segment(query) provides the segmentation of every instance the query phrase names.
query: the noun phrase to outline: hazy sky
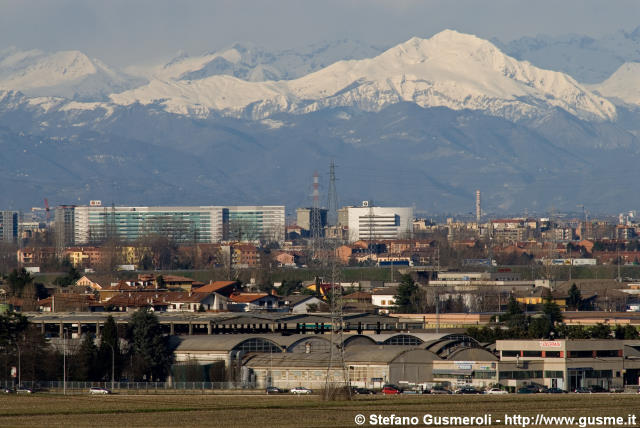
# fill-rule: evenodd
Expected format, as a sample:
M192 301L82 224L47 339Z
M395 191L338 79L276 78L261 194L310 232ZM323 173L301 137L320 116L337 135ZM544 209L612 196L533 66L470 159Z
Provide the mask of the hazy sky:
M10 46L51 50L77 49L117 66L158 61L172 57L180 50L193 54L220 49L236 41L252 42L270 48L289 48L325 40L351 38L377 45L386 46L417 36L427 37L446 28L472 33L485 38L495 37L506 41L526 35L546 34L553 35L573 33L597 36L623 29L629 32L640 24L640 0L528 0L524 1L508 0L483 1L477 0L252 0L99 0L0 0L0 50Z

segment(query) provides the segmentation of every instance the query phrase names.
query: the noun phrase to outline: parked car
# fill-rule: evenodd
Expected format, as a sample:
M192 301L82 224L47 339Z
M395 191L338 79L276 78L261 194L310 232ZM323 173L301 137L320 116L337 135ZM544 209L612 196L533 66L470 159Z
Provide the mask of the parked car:
M290 390L291 393L300 395L303 394L311 394L314 392L310 389L305 387L299 386L300 387L295 387Z
M111 392L109 389L101 387L91 387L89 391L90 394L99 394L104 395L111 394Z
M15 389L18 394L22 393L31 394L35 391L31 388L30 388L23 386L19 386Z
M425 391L418 389L405 389L401 392L404 394L420 394L429 393L428 389L426 393Z
M535 389L527 387L522 387L517 390L517 394L533 394L537 392Z
M431 394L451 394L453 393L449 390L444 388L440 388L436 387L431 389Z
M285 391L277 387L273 386L270 386L266 388L266 393L269 394L277 394L284 393Z
M471 386L465 386L455 391L455 394L479 394L483 393L479 390Z
M585 387L579 387L574 390L575 393L590 393L592 392L589 388Z
M382 393L386 395L392 395L401 394L403 390L399 387L398 386L389 384L390 385L384 385L383 390L382 388Z
M501 388L492 388L485 391L485 394L499 395L508 394L508 391L500 389Z
M545 390L545 393L555 394L560 393L566 393L568 392L564 390L559 388L553 388L553 387Z
M593 393L604 393L609 392L609 391L601 386L597 385L593 385L589 387L590 392Z
M356 395L371 395L375 394L375 391L366 388L354 387L352 389L352 393Z
M3 393L8 394L15 393L15 390L12 388L8 387L4 387L2 390Z

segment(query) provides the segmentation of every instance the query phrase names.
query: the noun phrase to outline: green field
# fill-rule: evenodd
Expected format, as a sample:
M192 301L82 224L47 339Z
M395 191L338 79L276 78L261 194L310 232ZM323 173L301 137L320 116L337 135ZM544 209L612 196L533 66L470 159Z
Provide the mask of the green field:
M107 396L35 394L31 396L13 395L0 397L0 426L124 427L128 426L183 427L203 426L232 427L355 427L354 418L357 414L366 415L368 425L369 414L412 416L422 417L425 413L443 416L480 416L489 412L494 420L493 426L506 426L494 422L506 414L513 415L533 416L537 413L543 413L547 416L627 416L634 412L640 417L640 395L628 394L554 395L460 396L389 396L358 397L352 401L322 401L318 396L214 395L167 395L155 396L115 395Z

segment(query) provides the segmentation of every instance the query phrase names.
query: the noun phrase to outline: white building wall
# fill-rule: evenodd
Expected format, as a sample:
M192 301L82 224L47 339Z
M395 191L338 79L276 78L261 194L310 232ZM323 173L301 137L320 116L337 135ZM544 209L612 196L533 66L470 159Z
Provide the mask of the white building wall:
M412 232L413 212L413 207L375 207L348 207L348 220L349 242L354 242L360 240L386 240L399 239L411 236Z

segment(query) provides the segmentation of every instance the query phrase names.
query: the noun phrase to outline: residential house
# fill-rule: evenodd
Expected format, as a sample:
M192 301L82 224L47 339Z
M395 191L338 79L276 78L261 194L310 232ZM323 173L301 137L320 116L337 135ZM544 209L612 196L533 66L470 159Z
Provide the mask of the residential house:
M20 265L25 266L39 266L48 262L52 260L56 257L56 247L29 247L27 248L19 249L17 252L17 260Z
M284 298L284 303L289 309L290 313L306 313L311 312L312 309L318 310L322 305L326 305L326 303L320 299L314 296L310 295L292 295Z
M232 294L241 290L241 285L239 281L211 281L210 283L194 289L193 291L199 293L216 293L220 295L228 298Z
M135 294L123 293L111 297L108 301L103 303L106 310L121 312L134 311L147 306L151 311L160 312L167 312L170 303L165 301L151 293L139 293Z
M216 293L182 292L164 292L157 295L159 300L165 301L169 304L167 308L167 312L196 312L200 310L211 311L223 311L227 310L227 306L228 298Z
M255 245L249 244L233 244L232 249L231 259L233 267L244 268L249 268L258 267L260 264L260 255Z
M537 287L526 295L515 297L516 301L525 305L525 307L542 305L549 300L558 305L563 310L567 308L566 301L568 297L564 292L551 291L545 287Z
M186 291L191 291L194 286L195 280L191 278L181 276L173 275L162 275L162 281L164 285L167 289L182 289ZM156 282L159 280L156 278ZM157 285L160 286L160 284Z
M65 312L76 311L81 312L88 311L91 305L95 303L96 301L95 297L91 294L60 293L38 301L38 309L42 312Z
M275 256L275 259L280 267L295 267L296 265L296 258L294 254L283 252L281 252Z
M379 309L379 312L388 313L391 309L395 308L395 297L398 292L397 288L393 287L385 287L387 288L376 289L372 291L371 298L371 302L375 308Z
M76 281L75 286L78 287L83 287L88 290L95 291L103 290L102 289L103 287L96 278L87 276L85 275Z
M320 297L324 300L327 300L328 296L332 292L333 287L341 289L341 285L337 284L321 283L319 287L315 284L306 285L306 289L312 291L315 295Z
M101 248L97 247L69 247L64 250L63 257L67 258L73 266L77 268L86 267L91 267L99 265L103 258L103 253Z
M122 280L115 284L111 284L110 286L104 287L98 290L99 294L99 298L100 302L104 302L109 300L113 297L117 295L122 295L123 293L130 294L134 293L137 294L143 289L136 285L132 285Z
M278 310L281 306L279 297L268 293L249 293L235 292L229 297L229 301L227 306L230 311L235 312L246 312L254 310L265 310L269 311Z

